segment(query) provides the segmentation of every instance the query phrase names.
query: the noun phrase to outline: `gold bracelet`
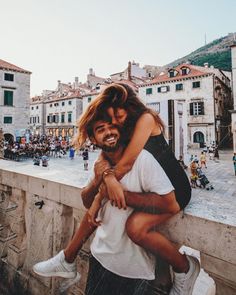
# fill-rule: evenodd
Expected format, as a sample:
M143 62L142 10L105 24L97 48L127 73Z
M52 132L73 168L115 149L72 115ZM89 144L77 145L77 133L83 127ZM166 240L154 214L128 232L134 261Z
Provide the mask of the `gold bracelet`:
M102 177L103 177L103 181L104 180L106 176L110 175L114 175L115 177L115 174L114 169L110 168L104 171Z

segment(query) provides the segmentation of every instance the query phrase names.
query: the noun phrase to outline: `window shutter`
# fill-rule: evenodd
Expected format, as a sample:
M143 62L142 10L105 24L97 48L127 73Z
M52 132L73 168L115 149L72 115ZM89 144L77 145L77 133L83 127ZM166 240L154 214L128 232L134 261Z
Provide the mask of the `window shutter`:
M190 115L193 115L193 103L190 103Z
M204 102L201 102L201 110L200 114L203 115L204 115Z

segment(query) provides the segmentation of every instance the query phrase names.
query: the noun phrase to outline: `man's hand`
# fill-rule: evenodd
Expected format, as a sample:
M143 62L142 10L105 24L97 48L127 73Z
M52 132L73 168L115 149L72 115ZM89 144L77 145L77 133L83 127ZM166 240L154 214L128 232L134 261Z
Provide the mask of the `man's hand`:
M88 211L88 222L93 226L97 226L101 225L101 220L97 221L96 219L97 219L98 212L101 206L101 197L98 193L94 199L94 200L91 206Z
M122 209L126 209L126 203L123 189L119 181L118 182L114 175L109 175L105 177L104 181L106 185L108 196L108 197L112 204L113 205L117 206L119 209L124 208Z
M96 182L99 184L101 183L103 179L103 175L104 171L109 169L111 168L109 162L106 160L104 158L101 154L96 161L94 165L94 169L95 177Z

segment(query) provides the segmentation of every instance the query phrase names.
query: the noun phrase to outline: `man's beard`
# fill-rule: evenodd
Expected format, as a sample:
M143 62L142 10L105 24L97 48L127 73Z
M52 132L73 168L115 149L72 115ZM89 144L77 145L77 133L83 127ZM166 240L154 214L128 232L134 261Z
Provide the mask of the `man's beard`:
M120 138L119 138L116 143L115 145L111 146L104 144L96 145L103 150L105 152L114 152L120 147L121 143ZM103 139L106 140L106 138Z

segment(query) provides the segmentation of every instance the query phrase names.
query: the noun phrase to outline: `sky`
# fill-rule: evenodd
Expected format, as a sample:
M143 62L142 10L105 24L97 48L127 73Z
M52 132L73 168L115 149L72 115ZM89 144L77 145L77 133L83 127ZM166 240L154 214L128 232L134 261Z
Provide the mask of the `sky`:
M118 0L24 0L0 0L0 58L32 72L31 79L31 96L40 95L44 89L54 90L57 86L57 79L65 83L73 82L75 77L79 77L79 81L85 82L90 67L94 69L96 76L105 77L125 69L129 61L139 62L140 66L149 65L157 65L162 66L188 54L205 44L205 35L207 43L226 35L231 32L236 32L236 0Z

